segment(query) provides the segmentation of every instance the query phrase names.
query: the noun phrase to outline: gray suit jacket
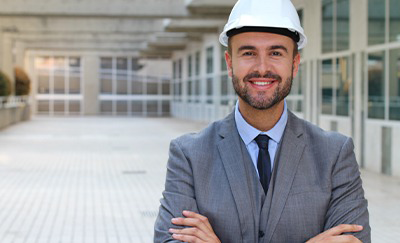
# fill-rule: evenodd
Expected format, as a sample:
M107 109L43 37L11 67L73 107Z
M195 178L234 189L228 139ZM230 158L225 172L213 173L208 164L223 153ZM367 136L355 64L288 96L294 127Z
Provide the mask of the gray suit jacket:
M328 229L343 223L364 225L364 231L353 234L364 242L370 242L370 229L367 202L364 196L360 174L353 150L353 144L351 139L337 133L327 132L297 117L289 112L288 122L277 154L270 186L267 195L264 195L251 159L237 131L233 113L223 120L215 122L197 134L188 134L173 140L171 144L164 192L155 226L154 242L174 242L168 229L177 227L170 222L172 217L182 217L182 210L195 211L207 217L220 240L225 243L244 242L303 242Z

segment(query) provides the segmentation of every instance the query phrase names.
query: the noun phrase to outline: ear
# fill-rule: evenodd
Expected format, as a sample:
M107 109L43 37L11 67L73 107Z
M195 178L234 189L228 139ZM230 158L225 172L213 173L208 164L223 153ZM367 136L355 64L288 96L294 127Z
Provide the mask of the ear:
M299 51L293 59L293 74L292 72L293 78L296 77L297 74L299 69L300 61L300 54Z
M232 59L228 52L229 51L225 51L225 59L227 67L229 77L232 77Z

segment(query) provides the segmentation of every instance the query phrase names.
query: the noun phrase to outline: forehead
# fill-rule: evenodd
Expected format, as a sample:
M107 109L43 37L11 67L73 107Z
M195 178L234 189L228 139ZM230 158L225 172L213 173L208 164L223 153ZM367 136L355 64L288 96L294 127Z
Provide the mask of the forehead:
M233 36L229 38L232 49L236 49L244 45L254 46L256 48L267 48L271 46L281 45L286 47L290 51L292 51L294 47L294 41L289 37L283 35L271 33L263 32L245 32Z

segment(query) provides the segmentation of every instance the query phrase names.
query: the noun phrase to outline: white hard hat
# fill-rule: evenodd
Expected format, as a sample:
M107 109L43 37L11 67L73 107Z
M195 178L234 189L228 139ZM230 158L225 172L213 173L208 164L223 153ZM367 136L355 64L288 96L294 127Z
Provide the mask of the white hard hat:
M303 28L301 27L299 17L295 8L290 0L238 0L232 10L227 23L220 35L219 40L222 45L227 46L229 36L239 33L252 31L261 32L270 32L288 36L297 41L298 49L302 48L306 45L307 41Z

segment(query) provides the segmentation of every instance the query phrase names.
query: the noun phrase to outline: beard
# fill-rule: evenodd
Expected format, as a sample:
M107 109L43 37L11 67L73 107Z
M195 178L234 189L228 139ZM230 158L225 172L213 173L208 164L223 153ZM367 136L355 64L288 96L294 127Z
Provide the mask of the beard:
M235 91L240 98L252 107L259 110L265 110L269 109L274 106L280 102L289 95L292 85L293 75L293 71L291 76L286 79L286 82L282 82L282 79L279 75L269 72L262 76L257 72L254 72L246 75L243 79L243 87L241 87L239 79L236 75L235 77L233 70L232 71L232 81ZM278 84L272 96L267 96L265 91L257 91L256 95L251 95L248 89L248 83L251 78L266 78L275 79Z

